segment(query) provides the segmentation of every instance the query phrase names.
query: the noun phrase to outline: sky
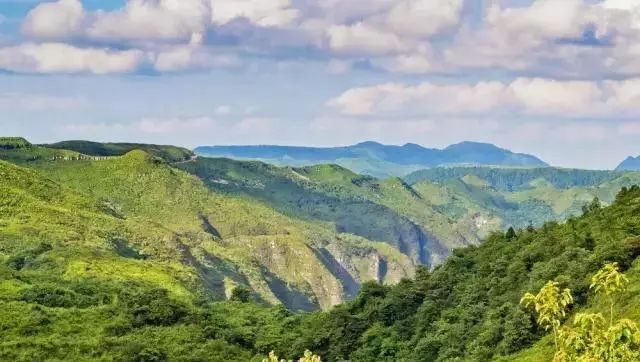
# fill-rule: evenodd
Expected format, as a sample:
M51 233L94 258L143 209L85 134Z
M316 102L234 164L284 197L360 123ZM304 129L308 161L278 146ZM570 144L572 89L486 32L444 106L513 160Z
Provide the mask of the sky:
M36 144L71 139L160 143L194 147L200 145L263 144L322 146L346 145L368 140L389 144L415 143L434 148L464 141L489 142L514 151L533 154L556 166L596 169L612 169L626 157L640 153L640 0L137 0L0 0L0 135L24 136Z

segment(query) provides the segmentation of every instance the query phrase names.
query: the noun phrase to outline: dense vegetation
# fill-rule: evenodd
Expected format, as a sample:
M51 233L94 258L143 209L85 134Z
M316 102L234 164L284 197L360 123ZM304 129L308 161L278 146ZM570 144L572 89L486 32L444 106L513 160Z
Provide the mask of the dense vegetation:
M0 137L0 149L8 150L15 149L22 149L31 147L31 145L26 139L18 137Z
M624 187L606 208L597 199L581 209L582 216L569 218L565 223L548 222L537 228L532 226L491 233L482 245L454 250L446 262L432 270L422 267L415 273L408 257L392 247L394 240L373 241L356 235L358 228L346 223L352 233L337 231L339 208L348 208L355 218L376 222L367 213L383 206L388 214L415 223L426 215L417 212L425 204L453 213L452 196L472 213L482 204L500 206L481 178L465 177L443 185L419 183L412 186L398 179L382 181L354 174L333 165L291 169L226 160L194 160L177 164L141 151L101 160L86 159L76 152L29 146L0 151L0 157L15 163L0 162L0 360L121 360L144 361L181 360L262 361L271 352L285 359L299 358L309 349L327 361L351 361L550 360L554 354L553 341L536 321L536 316L518 303L525 292L539 290L551 279L572 291L573 303L566 313L608 313L610 300L590 293L591 276L606 263L616 262L629 278L628 288L615 302L615 312L618 317L640 320L640 208L640 187ZM634 180L633 175L624 175L588 191L604 195ZM502 195L505 200L548 190L549 185ZM75 156L66 160L49 157L60 152ZM325 312L299 313L320 308ZM287 195L293 190L304 198ZM32 159L33 152L47 156ZM306 196L314 202L305 206Z
M169 162L177 162L189 160L194 156L193 152L184 148L173 146L165 146L144 144L124 143L102 143L86 141L64 141L53 144L45 145L48 148L75 151L82 154L92 156L122 156L134 150L142 150L154 156L165 160Z
M535 181L543 181L557 188L564 189L575 187L593 187L622 176L622 172L598 171L571 169L547 168L502 168L480 167L458 167L456 168L437 168L421 170L405 177L406 181L413 184L423 181L427 181L440 183L468 176L474 176L486 182L488 186L500 191L520 191L532 188L531 183Z

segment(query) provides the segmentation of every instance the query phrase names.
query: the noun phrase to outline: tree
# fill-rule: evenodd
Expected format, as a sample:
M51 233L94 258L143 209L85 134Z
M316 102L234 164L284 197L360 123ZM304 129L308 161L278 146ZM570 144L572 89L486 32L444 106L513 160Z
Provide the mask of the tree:
M609 298L610 306L609 326L613 326L613 315L615 300L615 294L625 291L629 281L627 277L624 274L620 273L618 263L610 263L606 265L592 277L590 289L595 291L596 293L603 292Z
M231 295L230 300L243 303L247 303L251 300L252 296L252 292L247 287L239 285L234 288Z
M617 263L611 263L606 265L592 277L590 289L596 293L604 294L609 300L609 321L600 313L579 313L575 315L573 328L566 327L559 329L559 317L564 315L567 306L566 301L572 299L570 292L566 289L560 294L556 282L548 282L536 297L528 293L522 298L522 303L528 306L534 305L538 316L537 323L548 330L550 326L554 328L554 339L556 347L554 361L565 362L630 361L640 361L640 331L635 322L628 319L614 320L615 295L625 291L629 281L619 270Z
M536 296L528 292L522 297L521 302L526 308L533 307L538 315L537 318L537 323L546 330L552 329L554 337L554 341L557 353L559 350L559 331L562 319L566 316L566 312L569 305L573 303L573 298L569 289L561 290L558 282L548 281Z
M517 236L516 232L513 227L509 227L508 231L507 231L505 236L507 240L511 241L512 240L516 238Z
M586 205L583 206L582 210L584 215L591 213L601 210L602 206L602 205L598 197L595 197L590 204Z

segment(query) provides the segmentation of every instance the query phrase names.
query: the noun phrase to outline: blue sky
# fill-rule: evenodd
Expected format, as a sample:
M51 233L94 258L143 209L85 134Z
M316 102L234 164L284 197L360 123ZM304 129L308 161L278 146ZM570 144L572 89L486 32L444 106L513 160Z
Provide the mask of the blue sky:
M34 142L80 139L167 143L188 146L223 144L280 144L330 146L370 140L393 144L416 143L435 148L466 140L491 142L514 151L532 153L553 164L566 167L611 168L628 156L640 154L640 19L640 0L509 0L370 0L365 7L360 0L64 0L54 1L0 0L0 134L25 136Z

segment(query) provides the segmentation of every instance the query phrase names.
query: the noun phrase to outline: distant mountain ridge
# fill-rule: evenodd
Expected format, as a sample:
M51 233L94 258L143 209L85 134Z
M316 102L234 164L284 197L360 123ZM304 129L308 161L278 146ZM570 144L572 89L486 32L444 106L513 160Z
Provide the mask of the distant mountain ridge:
M193 151L200 156L213 157L223 157L246 160L259 160L282 166L306 166L325 163L334 163L358 173L366 174L378 177L405 176L420 169L443 166L470 165L520 167L548 167L547 163L532 155L517 153L496 146L492 144L475 142L464 142L452 145L443 149L428 148L415 144L409 143L402 146L386 145L371 141L367 141L352 146L323 148L307 147L258 145L254 146L204 146L198 147Z
M640 156L636 157L635 158L630 156L621 163L616 169L616 171L640 171Z

